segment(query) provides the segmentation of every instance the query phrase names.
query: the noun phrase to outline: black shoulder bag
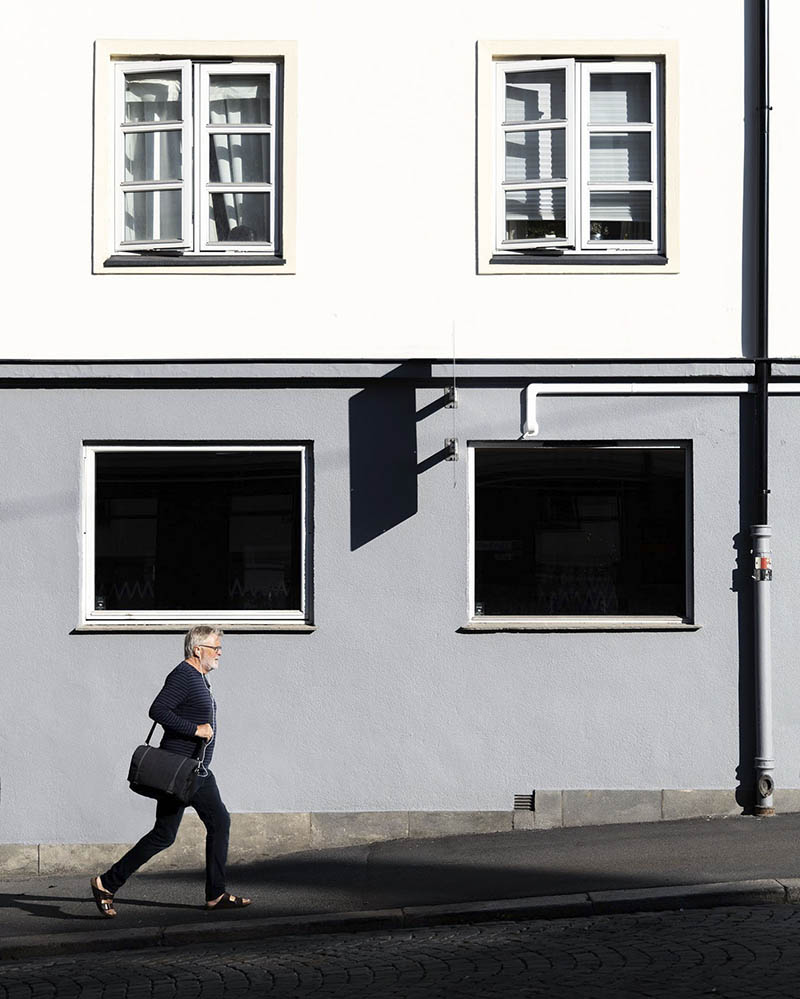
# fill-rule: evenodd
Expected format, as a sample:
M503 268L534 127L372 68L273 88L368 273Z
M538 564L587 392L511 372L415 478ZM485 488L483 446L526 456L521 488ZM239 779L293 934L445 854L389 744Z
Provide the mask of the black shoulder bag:
M166 794L174 796L184 804L188 804L195 792L199 773L202 766L207 742L203 739L200 756L188 757L148 745L158 723L154 722L144 744L137 747L132 755L128 776L131 791L152 798L159 798Z

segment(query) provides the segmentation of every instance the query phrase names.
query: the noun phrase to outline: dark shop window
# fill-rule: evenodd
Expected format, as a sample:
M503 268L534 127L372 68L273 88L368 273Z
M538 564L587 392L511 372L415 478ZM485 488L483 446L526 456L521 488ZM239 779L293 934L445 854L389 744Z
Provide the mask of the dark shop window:
M686 616L686 497L687 453L684 447L575 447L475 448L475 615L564 616L631 615Z
M97 451L95 455L95 492L94 611L299 611L302 605L302 454L300 450L264 450L244 451L184 450L166 451Z

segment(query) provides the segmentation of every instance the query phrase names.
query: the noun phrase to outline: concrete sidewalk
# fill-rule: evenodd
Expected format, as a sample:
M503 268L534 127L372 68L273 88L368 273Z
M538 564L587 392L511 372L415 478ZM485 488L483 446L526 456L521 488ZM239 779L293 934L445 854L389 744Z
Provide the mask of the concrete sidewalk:
M118 918L104 921L95 908L86 877L41 876L0 882L0 960L50 954L190 943L213 922L215 940L365 928L384 928L468 920L589 915L593 913L739 904L800 903L800 813L762 819L747 817L588 827L397 841L291 855L229 870L229 889L253 897L253 905L242 911L213 914L203 910L203 873L139 873L117 895Z

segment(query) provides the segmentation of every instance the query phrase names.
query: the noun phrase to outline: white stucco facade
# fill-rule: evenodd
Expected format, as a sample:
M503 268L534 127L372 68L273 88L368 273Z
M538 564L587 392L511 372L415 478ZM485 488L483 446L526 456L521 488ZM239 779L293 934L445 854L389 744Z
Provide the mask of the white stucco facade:
M303 0L290 4L242 2L231 24L220 20L218 5L202 2L165 6L145 1L133 17L119 5L89 4L77 10L45 1L14 9L9 28L9 51L3 67L7 92L19 93L26 108L14 130L15 148L30 152L23 172L14 156L6 159L6 228L6 358L276 358L453 356L470 357L733 357L742 355L741 282L745 120L744 5L730 0L677 0L669 5L573 0L565 4L511 2L495 9L476 2L411 3L391 13L360 0L324 5ZM297 162L286 178L296 205L296 273L200 275L92 273L93 43L101 39L288 39L297 43ZM679 69L679 209L677 221L678 273L566 274L478 274L476 264L476 43L493 39L529 40L531 53L560 38L580 42L660 40L676 45ZM794 354L786 248L796 228L789 210L798 145L795 108L790 105L792 60L788 47L798 25L795 5L773 4L773 354Z

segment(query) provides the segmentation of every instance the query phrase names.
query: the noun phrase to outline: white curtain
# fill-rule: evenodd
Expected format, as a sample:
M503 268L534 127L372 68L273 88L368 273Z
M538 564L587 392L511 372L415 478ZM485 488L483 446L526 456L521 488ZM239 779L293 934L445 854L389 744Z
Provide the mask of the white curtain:
M181 120L181 72L177 70L158 74L152 73L125 73L125 120L130 123L176 121Z
M125 182L172 180L182 180L182 166L181 133L180 129L164 131L130 132L125 135L125 163L124 178Z
M566 216L566 193L564 188L544 188L538 189L506 192L507 220L564 220Z
M124 240L131 241L177 240L181 238L181 206L182 192L178 189L148 191L127 191L124 196L125 222Z
M618 73L592 72L590 91L590 124L643 123L650 122L650 75L646 73Z
M181 136L180 128L163 131L142 131L125 133L124 181L129 182L153 182L183 179ZM125 123L147 123L180 122L182 115L181 71L125 73ZM181 238L182 213L181 194L180 190L126 192L124 200L124 240L129 241L152 241Z
M651 194L647 191L621 191L619 192L591 192L590 197L590 217L592 221L617 221L650 222L650 204Z
M651 181L651 136L649 132L638 133L597 133L590 136L590 181L594 183L618 183L647 182Z
M566 118L566 78L564 68L507 73L506 78L505 111L505 120L510 123L556 119L562 120Z
M231 132L212 134L210 144L210 181L236 184L269 182L269 135L265 133L239 133ZM265 76L237 77L211 76L209 93L210 123L216 125L269 124L269 78ZM262 193L232 192L213 194L211 210L211 241L224 241L229 239L265 241L268 237L267 196Z
M566 133L563 128L525 131L506 131L506 160L505 181L511 183L549 179L566 179Z

